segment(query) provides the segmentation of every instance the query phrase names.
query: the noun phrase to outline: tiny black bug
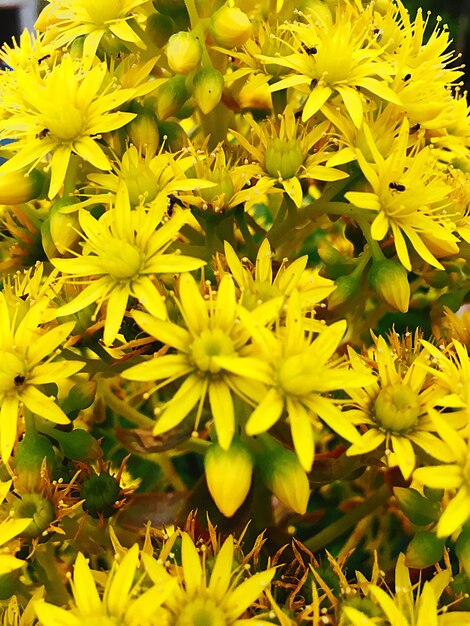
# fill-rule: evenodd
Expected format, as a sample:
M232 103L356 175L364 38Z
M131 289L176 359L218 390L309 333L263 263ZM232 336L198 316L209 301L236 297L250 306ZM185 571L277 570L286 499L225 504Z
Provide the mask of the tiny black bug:
M44 128L38 133L36 137L41 140L45 138L49 132L49 130L48 128Z
M15 385L18 386L22 385L25 381L25 376L19 374L15 376L14 381Z
M389 188L392 190L397 190L395 191L401 192L405 191L406 187L403 185L399 183L394 182L390 182L389 184Z
M313 55L317 54L317 48L314 46L309 46L305 44L302 44L302 47L305 52L309 55Z
M403 77L403 81L405 81L405 82L410 80L411 79L411 75L412 74L408 73Z

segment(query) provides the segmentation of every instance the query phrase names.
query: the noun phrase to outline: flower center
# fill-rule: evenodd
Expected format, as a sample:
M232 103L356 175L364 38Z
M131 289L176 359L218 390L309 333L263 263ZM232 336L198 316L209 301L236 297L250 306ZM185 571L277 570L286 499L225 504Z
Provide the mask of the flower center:
M215 603L212 599L196 598L183 608L174 626L227 626L227 621L222 611Z
M408 387L399 383L387 387L381 390L376 399L374 405L374 412L377 423L383 428L388 431L399 433L404 433L411 429L417 423L420 412L420 403L418 394Z
M96 25L102 25L109 21L117 19L121 16L122 7L121 6L121 0L82 0L83 3L91 21Z
M130 279L137 275L141 266L141 252L129 243L125 241L113 239L107 242L106 251L106 256L101 259L102 266L104 272L117 279Z
M22 359L12 352L6 351L0 351L0 393L5 393L13 391L22 386L25 381L26 369L25 364Z
M220 371L221 367L215 363L213 357L222 356L231 356L235 355L234 345L232 339L220 329L204 330L198 338L193 342L191 352L192 358L197 367L202 371L207 372L216 373Z
M68 102L66 109L59 102L57 108L45 121L45 125L50 133L59 140L66 142L73 140L81 136L84 125L84 117L82 111Z
M306 362L304 355L295 355L284 360L277 369L277 377L278 383L285 393L295 395L301 395L305 394L307 390L311 389L312 378L316 377L313 364Z
M288 179L294 177L304 160L302 149L300 143L297 139L291 139L287 141L277 138L268 143L265 156L265 164L266 172L271 176L276 177L280 176L284 179Z

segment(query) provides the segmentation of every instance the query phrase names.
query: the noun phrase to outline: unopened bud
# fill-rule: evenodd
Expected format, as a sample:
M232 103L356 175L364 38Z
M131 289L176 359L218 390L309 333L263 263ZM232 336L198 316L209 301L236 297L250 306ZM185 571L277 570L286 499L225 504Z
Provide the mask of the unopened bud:
M52 241L60 254L63 254L74 247L80 238L80 227L78 219L78 212L74 209L73 205L79 201L75 198L63 198L54 203L49 214L49 222L50 234Z
M160 48L161 48L167 43L169 39L176 31L176 25L170 16L159 13L153 13L147 18L145 30L147 36Z
M52 443L45 437L38 434L30 435L27 433L15 450L14 461L14 467L16 471L15 488L19 491L33 492L41 488L43 481L41 474L41 467L44 465L50 475L55 463L55 453Z
M237 7L232 7L225 5L213 14L211 18L210 25L211 34L218 45L228 48L232 48L242 46L249 39L252 29L251 23L247 15Z
M257 453L257 465L260 471L263 482L283 504L297 513L302 514L306 512L310 494L309 482L305 471L302 467L295 453L282 447L278 442L268 435L261 435L258 439L261 445L261 452Z
M412 488L394 487L393 491L400 508L409 520L414 524L420 526L424 526L437 521L440 515L440 508L438 504L421 495L418 491Z
M97 387L96 381L92 380L88 381L82 382L76 384L70 389L67 397L63 402L61 406L62 410L66 413L69 419L74 419L80 411L90 407L94 401Z
M243 503L250 490L253 466L251 454L238 438L233 438L229 450L224 450L217 444L212 444L205 456L205 471L208 488L215 503L224 516L231 518Z
M376 293L391 306L395 309L404 313L408 311L410 298L410 288L407 270L399 263L390 259L384 259L380 261L374 261L368 275L369 283Z
M186 11L184 0L152 0L154 7L161 13L167 15L177 15Z
M405 560L405 565L410 568L423 569L432 565L440 561L443 557L445 545L445 539L438 538L433 532L425 531L419 531L410 542L406 551Z
M329 297L328 300L328 309L333 309L343 304L358 294L361 281L361 275L353 272L350 275L342 276L335 280L335 289Z
M199 107L204 114L207 114L214 109L216 105L220 102L224 85L223 75L217 70L212 68L198 70L194 78L193 85L193 94Z
M86 461L98 459L103 454L97 440L88 432L82 429L76 429L69 432L56 430L51 434L59 443L63 453L66 458L78 461Z
M53 505L50 500L38 493L26 493L14 501L12 508L13 515L17 518L31 518L31 522L21 534L27 537L39 537L48 527L54 520L56 516Z
M9 171L3 172L0 168L0 204L11 205L24 203L37 198L41 195L44 184L45 177L39 170L34 169L28 173L23 171Z
M181 75L176 75L160 86L157 92L157 97L156 110L159 119L164 120L173 115L181 108L186 101L189 95L185 83L185 76Z
M201 59L202 49L199 41L192 33L181 31L171 36L167 45L166 51L169 67L176 73L187 74L196 68L199 64Z
M169 151L176 152L180 150L187 145L188 137L181 125L175 122L159 121L159 130L161 139L165 141L165 146Z
M141 106L136 110L137 116L126 127L127 133L133 145L138 149L140 153L147 153L153 156L157 152L159 145L160 138L157 119L154 112Z
M83 483L80 490L80 498L84 500L83 505L83 509L96 519L102 516L105 518L111 517L116 510L115 503L119 498L121 494L120 486L116 479L107 472L102 472L99 474L93 474L86 480Z
M466 575L470 578L470 528L464 527L462 531L459 536L455 545L455 552Z

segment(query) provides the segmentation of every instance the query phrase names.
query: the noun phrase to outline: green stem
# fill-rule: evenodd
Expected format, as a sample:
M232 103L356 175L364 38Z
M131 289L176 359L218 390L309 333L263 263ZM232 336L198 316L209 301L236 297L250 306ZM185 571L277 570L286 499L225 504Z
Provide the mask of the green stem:
M104 400L107 406L136 426L147 428L154 426L154 421L141 413L124 401L119 399L111 390L103 380L100 380L98 384L98 393Z
M388 486L384 484L371 496L354 509L345 514L342 518L334 522L303 543L310 551L315 552L329 545L336 539L352 528L364 518L372 513L386 502L391 495Z
M77 176L79 167L81 160L79 156L75 154L71 154L64 181L63 196L65 198L70 195L72 195L77 185Z
M35 417L31 411L25 407L24 410L24 415L25 429L28 436L33 438L37 436L37 430Z
M374 261L381 261L386 258L378 242L372 238L370 230L371 230L370 223L363 218L358 218L357 222L363 233L369 245L371 251L372 257Z
M199 17L195 2L194 0L184 0L189 17L192 30L193 29L195 29L199 21Z
M173 488L178 492L183 492L187 490L187 487L177 472L169 456L165 453L151 453L144 456L145 459L159 466Z

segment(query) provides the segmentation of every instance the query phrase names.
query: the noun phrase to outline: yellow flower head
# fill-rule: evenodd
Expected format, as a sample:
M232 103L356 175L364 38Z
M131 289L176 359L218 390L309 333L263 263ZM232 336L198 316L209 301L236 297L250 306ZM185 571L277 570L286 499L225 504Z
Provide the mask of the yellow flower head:
M386 159L381 155L370 133L364 128L375 163L368 163L360 151L357 151L358 164L371 187L371 191L345 193L346 199L357 207L368 210L372 213L371 236L377 241L382 241L390 232L393 237L398 259L409 272L412 268L408 247L409 244L424 261L440 269L444 268L434 255L452 254L458 252L457 239L452 232L456 227L447 213L448 197L452 190L430 149L425 148L410 155L407 151L409 136L409 125L405 117L392 153Z
M300 125L296 122L294 112L291 106L287 105L279 119L274 122L271 118L263 124L259 124L247 116L246 120L251 128L253 138L249 139L235 130L231 131L240 144L258 167L257 175L258 181L254 189L262 186L265 193L267 187L274 187L278 182L298 208L302 205L303 194L300 179L314 179L322 181L337 181L348 177L347 173L323 164L327 159L329 155L322 150L324 139L330 124L325 121L311 128L305 125Z
M389 466L397 465L406 479L410 477L416 465L416 455L413 445L417 446L439 460L450 461L454 458L442 428L442 419L433 407L440 406L445 403L452 404L452 399L442 399L427 370L427 355L415 349L404 350L403 355L397 356L383 338L378 337L370 355L378 371L378 377L374 383L361 389L347 390L354 403L353 408L345 413L353 423L367 425L367 431L347 451L348 455L364 454L385 445L385 456ZM360 372L370 371L367 358L362 359L350 350L351 362L354 370ZM397 348L396 337L392 343ZM408 360L412 353L414 359Z
M400 100L388 85L392 75L392 66L386 61L379 58L379 52L368 45L373 9L372 3L365 9L352 2L338 3L333 23L316 19L316 15L305 16L305 23L296 22L283 27L297 34L297 44L292 53L281 57L259 57L266 63L275 63L291 69L292 73L272 85L272 92L294 86L307 96L302 113L302 120L306 121L319 111L330 108L330 100L338 93L349 116L357 127L361 125L366 101L357 88L361 88L382 99L400 104Z
M243 397L253 397L255 387L259 386L259 381L266 380L267 364L252 355L248 334L239 323L237 317L237 302L234 281L229 275L223 277L216 293L210 288L207 301L203 296L194 278L189 274L182 274L179 281L179 297L176 301L183 318L183 324L179 325L139 311L133 311L133 317L145 332L174 349L173 354L155 355L152 359L133 366L122 374L125 379L140 381L163 381L158 385L162 388L180 377L186 377L172 398L164 407L156 412L158 419L153 431L155 435L163 433L180 424L198 403L196 427L199 423L204 401L208 395L219 444L226 451L229 447L236 429L236 418L231 391Z
M83 362L54 359L60 351L59 347L68 337L74 326L74 321L49 328L42 326L48 318L43 301L31 306L19 298L12 302L7 301L4 293L0 293L0 444L2 460L8 461L17 436L17 423L20 407L24 407L33 413L53 422L63 424L69 423L67 416L51 397L44 394L41 390L42 385L65 379L79 371L83 367Z
M253 398L258 404L246 423L246 434L255 435L267 431L286 413L289 421L295 450L304 469L310 471L314 458L314 443L313 426L319 426L319 417L334 431L349 441L358 441L358 433L333 400L326 395L334 390L360 386L371 379L369 374L357 373L349 370L336 360L331 360L343 337L347 323L343 320L326 327L314 340L311 332L306 332L308 327L300 303L298 292L294 291L288 301L285 323L278 322L273 330L261 324L256 313L250 313L244 309L239 310L240 317L269 366L267 386L260 395Z
M92 63L101 40L105 35L111 40L115 38L124 45L141 48L145 47L137 32L128 22L138 16L140 8L147 0L101 0L97 3L93 0L48 0L48 4L38 18L35 25L37 30L45 33L45 39L59 49L70 44L79 37L84 37L83 50L83 57L89 67Z
M58 310L57 314L63 316L76 312L96 301L98 310L106 300L107 308L104 333L104 341L108 346L114 341L120 329L130 296L137 298L152 314L160 318L167 318L167 313L163 298L155 283L155 274L177 273L199 268L205 263L199 259L165 251L177 237L180 229L187 221L182 211L161 226L163 210L162 206L147 210L143 207L131 210L127 189L122 185L118 192L115 205L98 220L84 209L80 210L79 219L85 243L82 255L67 259L52 259L53 263L64 275L68 274L79 277L94 276L93 280L78 296Z
M106 574L104 593L100 594L85 556L80 552L76 558L71 586L74 600L72 608L62 608L40 600L35 605L36 614L42 626L106 626L120 625L125 626L139 626L143 624L150 626L166 626L170 624L168 611L161 606L176 587L171 577L164 586L156 584L145 589L142 585L142 579L134 584L139 562L139 547L135 543L120 561L115 560L110 572Z
M133 96L133 90L115 89L109 79L106 63L99 63L87 72L82 66L67 55L45 75L18 68L15 72L15 81L11 89L7 89L6 99L2 107L9 116L4 122L2 137L16 140L11 148L15 153L0 169L5 172L17 171L39 162L47 155L51 155L50 165L51 177L48 197L53 198L58 194L65 178L71 155L74 153L100 170L111 170L110 162L99 143L100 134L120 128L134 118L136 114L123 112L111 112Z
M171 615L171 623L180 626L192 626L199 624L206 626L219 626L266 625L270 622L249 617L247 611L270 584L275 572L274 568L259 572L239 583L245 569L239 568L233 572L234 544L232 535L227 538L217 554L209 578L204 551L200 555L196 546L188 534L184 532L182 536L182 562L173 575L178 581L178 586L166 599L164 605ZM166 586L172 578L161 563L144 554L143 559L148 572L154 583Z

